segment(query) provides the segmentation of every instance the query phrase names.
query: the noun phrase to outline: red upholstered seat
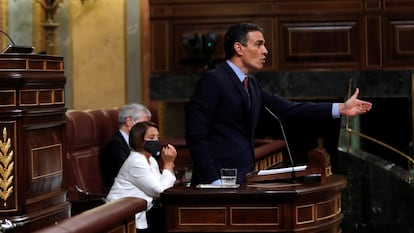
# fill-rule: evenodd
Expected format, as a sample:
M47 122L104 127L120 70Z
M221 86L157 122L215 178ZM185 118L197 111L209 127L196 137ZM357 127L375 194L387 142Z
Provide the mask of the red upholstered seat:
M73 110L66 112L66 149L65 182L68 192L68 197L74 207L78 201L87 209L103 203L102 199L106 193L102 181L99 160L99 155L102 148L112 135L118 129L117 120L117 110L112 109L108 110L89 110L85 111L77 110ZM92 202L90 207L86 202Z
M99 159L99 145L97 142L100 136L96 132L96 125L92 116L86 112L82 111L72 111L67 113L67 149L68 175L72 174L74 183L69 185L68 196L70 200L83 199L78 195L83 194L93 194L94 196L103 197L105 193L102 191L102 183L100 174Z

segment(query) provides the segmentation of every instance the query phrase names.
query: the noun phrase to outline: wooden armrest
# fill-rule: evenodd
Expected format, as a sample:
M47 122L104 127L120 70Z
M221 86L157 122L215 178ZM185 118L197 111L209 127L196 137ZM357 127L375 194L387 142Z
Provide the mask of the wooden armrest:
M73 233L71 232L83 233L114 232L113 228L119 225L123 225L127 219L135 219L134 215L139 212L147 209L147 203L144 199L131 197L127 197L100 206L81 213L73 217L63 220L55 225L36 231L36 233ZM135 228L135 223L133 227Z

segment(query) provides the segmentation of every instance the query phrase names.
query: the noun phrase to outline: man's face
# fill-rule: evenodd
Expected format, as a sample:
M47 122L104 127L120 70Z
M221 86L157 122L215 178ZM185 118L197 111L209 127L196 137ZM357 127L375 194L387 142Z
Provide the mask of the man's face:
M254 72L260 70L263 66L265 62L266 56L268 52L265 46L265 40L263 35L262 32L258 31L252 31L247 34L247 41L246 46L242 46L242 54L241 58L244 65L247 69L249 73Z

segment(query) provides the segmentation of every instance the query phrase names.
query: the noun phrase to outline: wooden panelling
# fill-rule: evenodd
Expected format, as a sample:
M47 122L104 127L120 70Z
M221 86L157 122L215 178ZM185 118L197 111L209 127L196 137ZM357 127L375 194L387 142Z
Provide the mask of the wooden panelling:
M276 206L272 207L262 207L230 207L230 225L239 226L254 226L252 225L268 226L272 225L276 226L280 224L280 218L279 207Z
M413 41L414 37L414 16L412 19L408 19L387 17L384 21L384 34L387 36L383 39L385 40L384 62L384 66L389 67L413 67L414 55L414 45Z
M279 22L280 40L279 44L281 49L280 56L280 68L285 69L300 67L325 67L335 63L337 67L346 66L357 66L360 62L360 41L358 36L360 27L358 19L346 19L342 20L334 19L330 19L328 23L324 22L313 21L309 19L298 20L290 18L288 19L283 19Z
M230 16L251 15L255 14L255 3L221 3L219 7L216 5L209 3L205 4L201 3L202 4L181 4L164 6L164 10L156 10L158 9L151 10L151 12L158 13L151 16L158 17L197 17L195 18L214 16Z
M408 0L349 0L345 1L335 0L260 0L256 1L224 0L151 0L150 5L150 20L152 41L151 45L152 57L152 73L197 73L203 70L203 65L204 54L183 50L183 36L211 32L217 35L216 51L212 54L214 64L219 63L224 57L222 46L223 36L229 26L234 23L250 21L261 25L265 32L266 46L269 51L264 69L270 70L329 70L336 69L359 70L399 68L410 68L414 67L413 45L414 35L412 27L414 19L414 1Z
M17 70L44 71L63 71L64 67L62 60L57 59L57 57L49 57L49 60L38 60L31 57L26 57L21 55L17 56L13 56L13 54L5 54L0 60L0 70L12 70L19 71Z
M363 37L365 40L365 45L366 51L362 54L366 56L365 62L365 66L368 68L380 69L382 66L382 39L381 34L382 28L381 21L381 17L376 15L371 16L366 16L365 23L365 37Z
M387 11L398 11L403 12L401 11L407 12L411 12L411 14L414 10L414 1L410 0L383 0L384 10Z
M200 207L183 207L178 209L178 224L182 226L190 225L192 226L201 225L199 226L208 225L210 226L219 225L223 226L227 224L227 209L224 207L213 207L215 206L209 207L202 206Z
M39 179L43 177L56 175L62 173L63 163L61 155L63 154L62 149L62 144L56 144L54 145L49 145L36 148L32 148L32 179Z
M340 232L340 224L342 220L342 215L340 207L341 192L346 184L345 179L336 175L328 177L326 185L317 182L290 184L275 183L257 184L257 186L242 185L236 189L207 189L176 186L161 194L161 200L165 209L166 225L166 232L301 232L305 233L324 232Z
M64 86L66 81L63 71L63 57L31 54L0 54L0 79L2 86L0 93L0 129L4 135L1 139L1 154L2 160L1 165L0 194L0 217L8 219L16 224L15 233L32 232L37 228L52 224L70 215L70 205L66 198L66 192L63 186L63 159L65 148L65 120Z
M275 3L276 7L276 13L283 15L290 14L310 14L315 15L315 12L336 13L343 12L341 13L348 12L358 12L363 9L363 5L361 0L353 0L349 1L278 1Z
M151 46L152 70L155 72L169 72L169 57L170 53L168 53L170 46L168 43L170 40L169 25L168 21L164 20L157 21L152 21L151 26Z
M16 90L0 90L0 107L15 106L16 106Z
M300 205L296 207L296 214L297 218L296 221L296 225L300 225L304 224L311 223L315 222L315 214L314 216L315 210L315 205L313 204L309 204L305 205Z
M21 59L12 59L14 60L8 59L0 59L0 69L5 70L9 69L18 70L25 70L26 68L26 61Z
M365 3L365 10L370 11L376 11L381 10L382 4L381 0L367 0Z

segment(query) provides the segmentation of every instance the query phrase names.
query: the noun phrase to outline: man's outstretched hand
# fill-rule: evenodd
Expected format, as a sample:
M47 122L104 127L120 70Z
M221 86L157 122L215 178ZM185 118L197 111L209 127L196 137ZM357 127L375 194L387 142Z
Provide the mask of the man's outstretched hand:
M372 103L365 101L360 100L357 98L359 94L359 88L356 88L356 89L354 93L346 102L342 103L339 104L339 111L340 115L349 116L355 116L363 114L371 110L372 106Z

